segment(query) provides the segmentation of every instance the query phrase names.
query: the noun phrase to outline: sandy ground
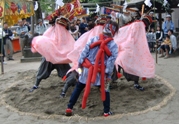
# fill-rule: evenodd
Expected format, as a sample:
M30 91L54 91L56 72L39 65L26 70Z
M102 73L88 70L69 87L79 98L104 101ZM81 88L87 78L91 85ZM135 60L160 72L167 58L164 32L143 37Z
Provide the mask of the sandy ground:
M30 123L39 124L46 124L53 123L51 124L62 123L71 123L75 124L84 123L111 123L134 124L140 124L149 123L156 124L160 123L167 124L177 124L179 121L178 117L179 113L178 109L179 103L179 95L177 91L175 96L169 101L167 105L157 111L150 111L144 114L137 115L133 116L123 116L122 118L118 118L98 120L99 119L93 120L79 119L77 120L69 118L57 118L43 119L27 115L19 115L18 113L10 111L2 105L0 107L0 123L5 124L26 124ZM0 93L4 93L4 90L15 82L18 82L18 87L10 88L12 89L6 91L7 96L8 96L6 100L13 102L10 104L16 103L17 105L16 107L20 109L20 107L25 108L21 106L27 104L22 101L24 99L22 95L24 92L27 93L28 87L33 84L34 79L35 75L34 74L39 66L41 62L24 63L20 63L20 53L14 55L15 61L8 61L8 63L5 67L5 74L0 76ZM131 99L135 99L139 97L146 98L143 103L140 100L139 104L139 108L132 107L132 101L130 105L125 105L125 102L119 99L118 98L119 102L115 98L111 98L117 103L121 103L122 109L120 109L120 105L116 104L114 110L115 111L120 113L131 110L130 108L135 108L134 112L137 109L142 110L155 103L161 102L162 96L161 94L165 93L168 94L166 87L161 85L156 85L157 80L153 80L151 84L146 83L142 84L146 87L146 91L141 92L134 90L131 83L116 88L120 90L118 93L118 97L122 97L126 95L130 98L131 96L139 96L135 98L133 97ZM175 58L163 59L159 59L158 64L156 64L156 74L170 82L178 91L179 88L178 82L179 80L179 76L178 72L179 66L179 57L173 57ZM60 89L63 85L59 85L59 82L53 83L49 83L50 79L43 82L42 87L35 93L39 92L38 96L30 99L39 98L44 96L45 90L49 91L50 87L58 92L53 95L53 93L51 99L55 98L60 92L56 87L57 85ZM37 113L43 113L50 114L54 113L59 115L63 113L64 108L61 105L58 105L62 107L56 108L56 109L63 108L56 113L55 108L53 110L39 111L34 107L30 109L30 106L26 106L26 110ZM95 104L93 100L90 105L92 106L91 113L94 108L95 110L99 109L101 110L100 106L95 108L99 103ZM146 95L151 93L155 93L151 102L145 102L150 99ZM42 101L38 102L39 106L43 103L48 106L51 103L49 99L49 102ZM64 101L67 102L69 97L68 96L72 89L70 89L68 94ZM24 81L19 81L18 78L24 76ZM51 77L51 79L56 78L55 73ZM101 112L95 112L94 115L99 115ZM14 103L14 98L20 98ZM78 105L75 106L80 107L80 100ZM98 92L98 89L94 89L95 92ZM61 99L56 99L57 103ZM81 115L88 113L82 112ZM165 89L160 91L161 87ZM26 100L31 98L27 97L26 96ZM8 92L13 90L15 92ZM154 85L156 87L150 87ZM45 95L51 95L50 93ZM128 100L129 103L132 100ZM161 82L158 80L159 84ZM127 92L122 92L126 90ZM96 99L98 96L96 94ZM33 101L32 99L28 101ZM98 99L94 101L99 101ZM123 89L120 88L123 87ZM144 103L148 105L143 104Z

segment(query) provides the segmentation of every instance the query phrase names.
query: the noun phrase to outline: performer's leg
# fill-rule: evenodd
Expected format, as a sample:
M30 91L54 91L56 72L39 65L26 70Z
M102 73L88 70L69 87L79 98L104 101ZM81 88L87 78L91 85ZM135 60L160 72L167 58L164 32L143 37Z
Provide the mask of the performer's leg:
M50 76L51 72L53 69L53 64L49 62L47 62L45 58L42 58L41 64L39 68L37 73L35 85L31 88L33 89L30 89L30 93L31 92L36 89L37 89L40 84L41 80L44 79L48 78Z
M66 114L67 116L71 116L72 115L72 111L73 107L75 104L81 92L85 87L86 85L79 82L78 82L71 96L67 107L69 108L67 109L66 110Z
M78 73L75 71L71 71L73 72L70 72L67 76L65 83L65 84L60 95L61 98L62 96L62 99L65 95L67 91L70 86L75 86L77 81L78 81Z
M107 100L103 101L104 111L104 116L106 117L113 114L112 113L111 111L110 113L110 92L107 92L106 90L106 99Z
M69 70L71 68L69 64L55 64L54 67L57 71L58 72L58 76L63 78Z
M145 89L141 86L140 86L138 82L140 81L134 81L134 88L139 89L137 90L143 91Z

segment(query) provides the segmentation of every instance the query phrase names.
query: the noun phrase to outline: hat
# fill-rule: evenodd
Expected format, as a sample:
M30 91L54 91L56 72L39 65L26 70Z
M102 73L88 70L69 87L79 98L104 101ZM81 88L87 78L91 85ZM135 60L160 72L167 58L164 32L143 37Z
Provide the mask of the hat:
M38 23L42 22L42 19L38 19Z
M171 15L167 14L169 15L166 15L166 18L171 18Z

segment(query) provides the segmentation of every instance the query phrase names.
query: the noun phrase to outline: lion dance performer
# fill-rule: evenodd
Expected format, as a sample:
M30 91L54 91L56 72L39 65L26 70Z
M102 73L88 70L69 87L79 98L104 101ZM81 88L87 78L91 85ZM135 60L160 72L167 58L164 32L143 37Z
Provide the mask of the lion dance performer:
M72 86L76 85L76 81L78 77L79 74L78 69L78 60L82 51L84 48L86 44L89 40L95 36L97 36L103 32L104 25L107 21L106 17L102 16L96 19L96 26L89 31L85 33L75 42L73 50L69 53L67 55L68 59L70 59L72 61L73 67L69 70L67 76L65 77L67 77L65 81L65 84L60 95L60 97L64 97L69 87Z
M120 29L119 27L119 32L123 32L122 33L118 33L114 38L115 41L118 46L119 50L118 56L115 63L117 71L120 72L121 69L123 69L123 74L128 81L134 81L134 88L139 89L137 90L143 91L144 89L143 87L139 85L139 80L140 76L144 81L147 78L153 78L155 74L155 65L154 60L148 48L148 46L145 32L147 32L145 30L153 21L151 17L147 15L145 16L139 20L135 20L125 25L125 23ZM121 14L120 13L116 13L116 14L119 18ZM115 13L111 14L114 15L114 14Z
M102 102L103 100L104 112L104 116L108 116L112 114L110 111L110 100L109 85L109 81L111 77L113 71L114 63L116 59L118 52L118 48L112 37L113 37L118 30L118 25L116 22L110 21L104 26L103 33L90 39L87 43L81 54L78 63L79 67L82 68L82 72L80 76L79 77L79 81L76 86L73 92L69 101L68 108L66 109L66 113L67 117L72 115L72 110L82 90L85 88L85 89L82 102L82 108L84 109L86 106L87 99L89 95L91 85L100 86L101 96ZM106 85L105 83L106 80Z
M46 18L50 20L50 22L56 21L55 22L55 24L48 29L42 36L38 36L34 38L31 45L32 45L32 52L36 52L40 53L43 57L38 71L35 84L30 91L32 92L33 90L37 89L42 79L45 79L49 77L52 71L52 70L56 69L58 73L58 76L61 77L65 76L70 67L68 63L72 62L67 58L67 55L73 48L75 41L67 29L69 21L70 20L72 20L75 15L80 13L80 5L79 1L75 0L74 0L70 3L68 3L61 7L53 13Z

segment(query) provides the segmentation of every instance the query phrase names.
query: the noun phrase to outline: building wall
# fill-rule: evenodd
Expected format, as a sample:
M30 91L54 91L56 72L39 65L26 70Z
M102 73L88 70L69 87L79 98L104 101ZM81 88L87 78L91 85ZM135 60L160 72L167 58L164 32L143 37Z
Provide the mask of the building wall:
M179 28L179 8L175 8L177 9L173 9L174 11L172 14L172 19L174 23L176 28Z

